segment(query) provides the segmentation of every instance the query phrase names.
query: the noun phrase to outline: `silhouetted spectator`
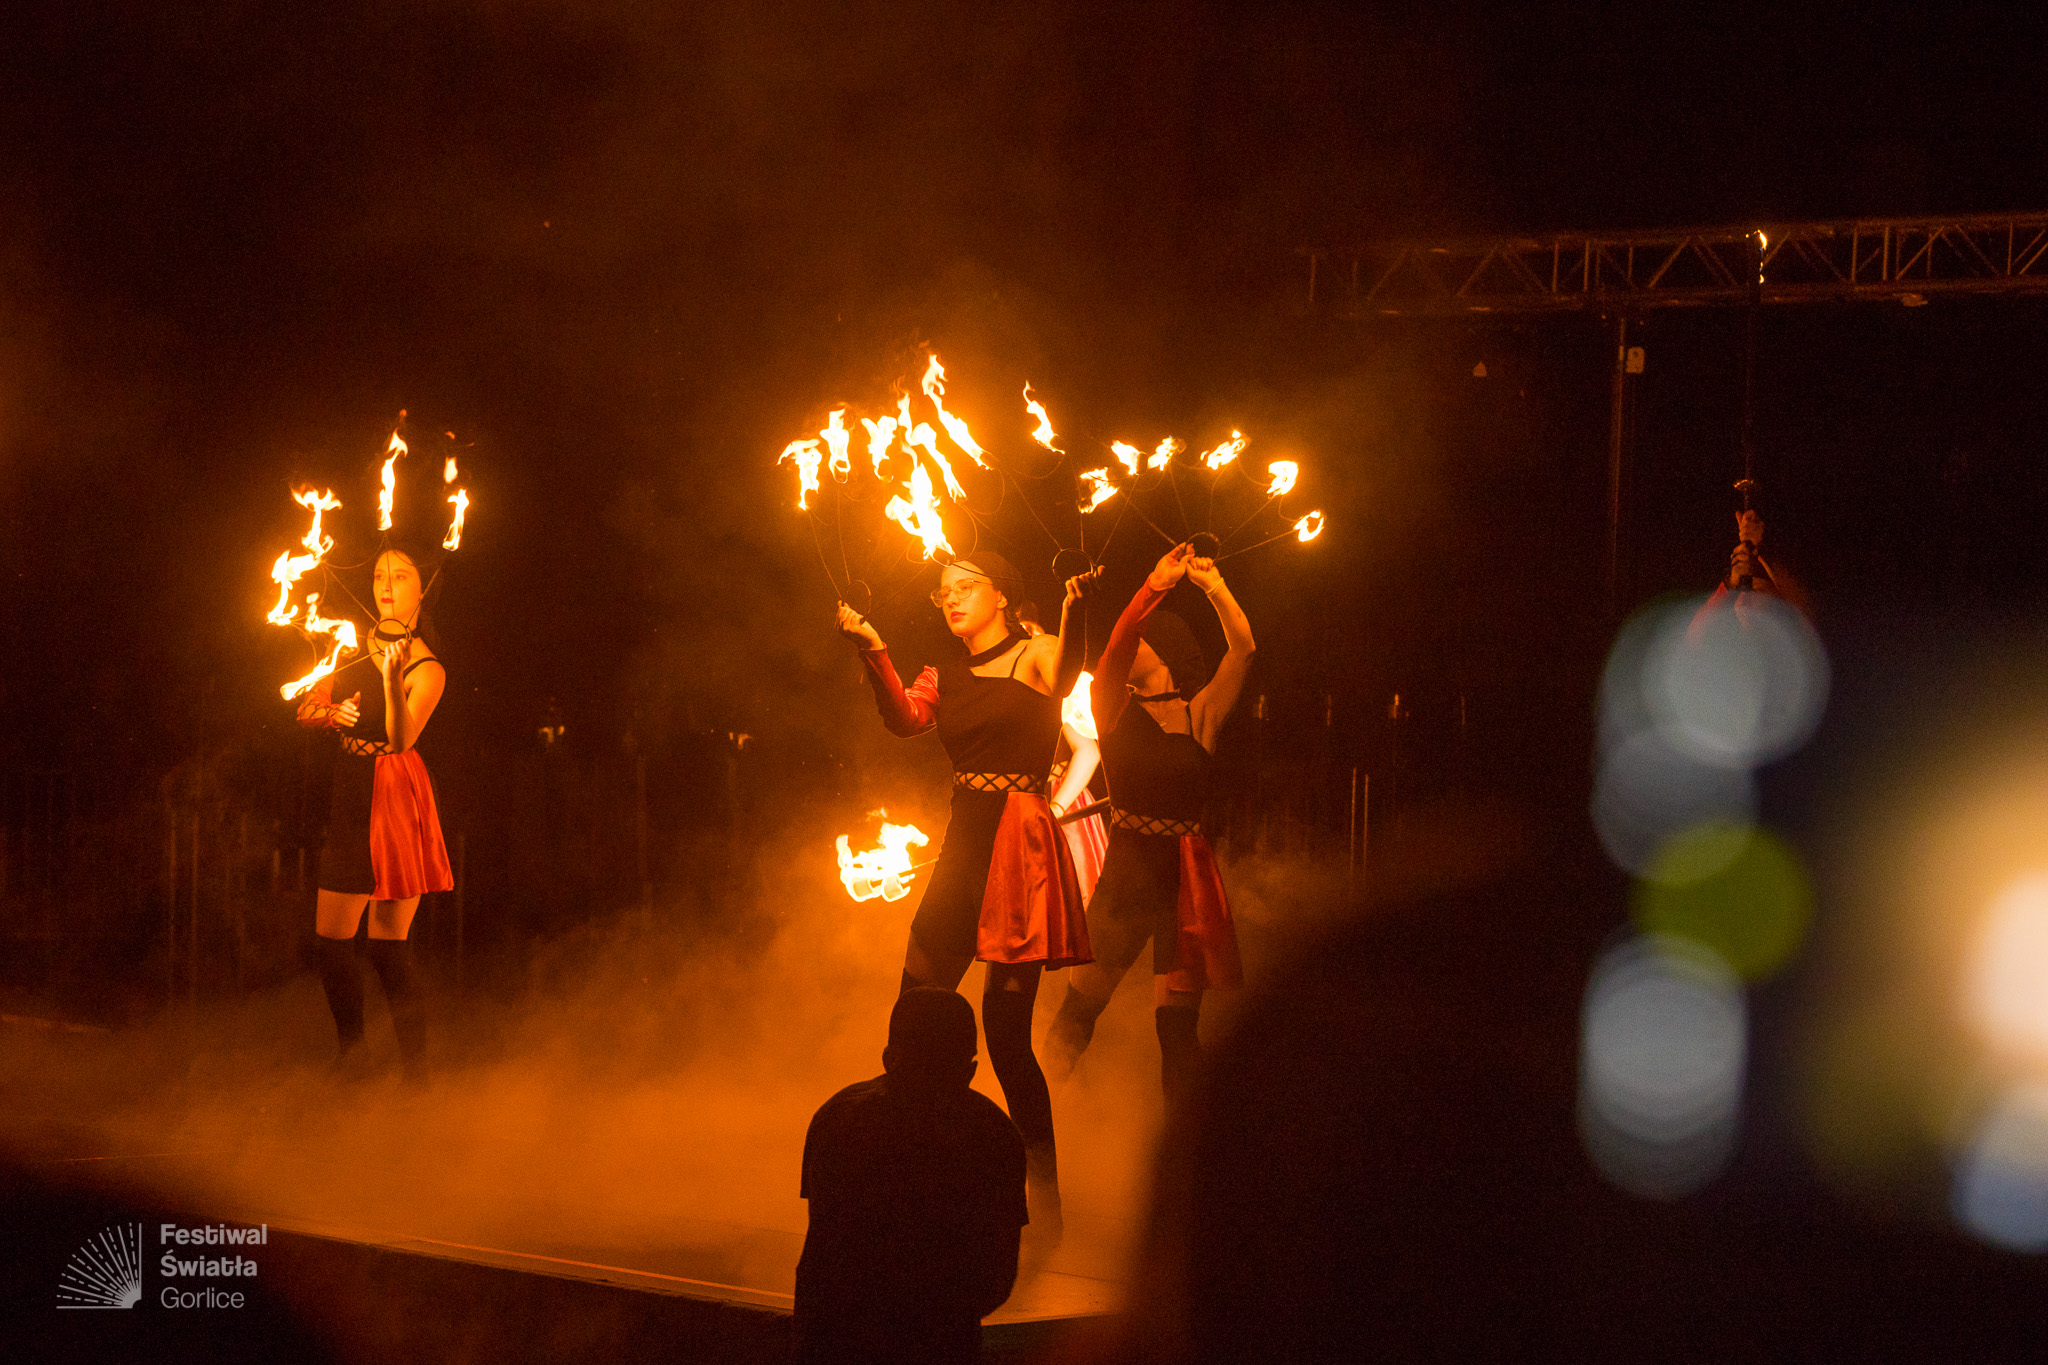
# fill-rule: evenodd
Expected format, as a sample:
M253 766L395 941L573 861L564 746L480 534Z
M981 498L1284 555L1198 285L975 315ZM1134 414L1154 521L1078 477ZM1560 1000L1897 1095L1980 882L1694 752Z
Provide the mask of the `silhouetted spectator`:
M892 1012L883 1076L848 1087L827 1101L813 1119L805 1144L801 1193L810 1203L809 1229L796 1277L796 1359L801 1362L972 1362L980 1356L980 1319L1004 1302L1015 1280L1021 1229L1026 1222L1023 1139L1000 1107L969 1087L977 1066L977 1032L971 1005L954 991L925 986L902 993Z

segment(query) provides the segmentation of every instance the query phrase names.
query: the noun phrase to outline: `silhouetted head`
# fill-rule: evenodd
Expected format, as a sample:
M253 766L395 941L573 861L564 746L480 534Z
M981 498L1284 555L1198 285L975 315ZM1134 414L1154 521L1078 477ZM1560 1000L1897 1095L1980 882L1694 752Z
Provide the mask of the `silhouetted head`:
M1183 618L1168 610L1155 610L1143 623L1140 630L1141 644L1134 662L1131 678L1140 691L1151 694L1177 689L1191 699L1208 681L1208 668L1202 651L1192 631ZM1172 677L1163 684L1155 677L1156 665L1164 667Z
M936 987L918 987L901 993L892 1011L883 1065L892 1079L934 1089L967 1088L977 1069L978 1034L972 1006L955 991Z

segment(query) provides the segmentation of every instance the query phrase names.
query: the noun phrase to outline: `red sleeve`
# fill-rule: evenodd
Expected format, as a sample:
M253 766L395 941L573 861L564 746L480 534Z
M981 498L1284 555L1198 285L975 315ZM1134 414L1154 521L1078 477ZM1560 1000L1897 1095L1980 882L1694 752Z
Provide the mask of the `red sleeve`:
M1107 736L1114 728L1128 702L1127 683L1139 641L1142 622L1167 594L1151 587L1148 579L1139 589L1116 623L1091 682L1091 704L1099 736Z
M938 713L939 701L936 669L926 667L911 688L906 692L886 650L863 650L860 656L885 727L900 737L913 737L931 727Z
M298 723L304 728L335 728L331 713L332 701L332 674L318 682L302 696L296 713Z

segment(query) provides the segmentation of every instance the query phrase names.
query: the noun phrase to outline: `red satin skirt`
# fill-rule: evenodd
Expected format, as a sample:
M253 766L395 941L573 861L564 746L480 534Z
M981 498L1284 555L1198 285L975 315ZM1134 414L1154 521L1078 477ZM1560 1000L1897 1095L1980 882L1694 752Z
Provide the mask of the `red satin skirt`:
M1179 843L1179 885L1174 917L1177 934L1173 969L1164 975L1169 989L1188 991L1239 988L1244 983L1234 925L1212 850L1205 836L1181 836Z
M997 828L978 923L976 956L981 961L1010 964L1041 963L1049 970L1092 961L1083 898L1072 858L1061 829L1055 825L1048 802L1042 796L1009 793Z
M1098 816L1075 821L1059 826L1072 861L1083 902L1091 897L1099 880L1107 850L1106 819ZM1096 804L1091 796L1084 789L1076 798L1070 814Z
M454 888L454 881L440 825L433 789L424 761L415 749L401 754L379 756L375 761L369 830L369 853L375 880L374 900L401 900Z

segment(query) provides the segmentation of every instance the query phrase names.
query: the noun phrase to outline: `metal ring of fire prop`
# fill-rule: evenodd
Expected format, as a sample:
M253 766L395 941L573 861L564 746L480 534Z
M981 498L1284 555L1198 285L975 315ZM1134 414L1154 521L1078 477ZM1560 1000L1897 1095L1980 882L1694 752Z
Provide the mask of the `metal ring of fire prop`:
M343 507L331 490L316 492L309 487L293 493L293 500L311 512L311 525L300 543L307 553L283 552L273 566L270 577L279 587L279 600L266 619L271 624L295 627L315 650L316 664L306 675L280 686L281 696L289 702L323 680L373 657L367 649L345 664L340 659L360 649L354 621L343 618L323 618L317 610L321 595L338 588L371 623L372 637L391 644L413 638L417 625L371 611L336 572L372 564L390 549L397 461L410 453L402 434L406 413L402 410L387 444L380 476L378 551L367 560L346 566L326 562L336 542L323 530L323 515ZM452 490L445 500L455 508L441 546L450 553L459 549L470 499L465 487L460 486L454 433L448 432L449 449L443 460L443 486ZM303 576L318 569L322 590L305 594L303 619L292 597ZM445 567L445 558L420 592L422 609ZM326 636L334 643L323 659L319 637ZM402 628L396 635L383 629L386 622L394 622Z
M1322 510L1312 510L1275 534L1232 550L1234 539L1295 490L1301 470L1294 460L1273 460L1264 485L1239 460L1250 440L1236 429L1219 446L1183 461L1184 443L1168 435L1148 455L1129 443L1088 438L1112 456L1099 467L1075 472L1077 547L1067 545L1042 516L1008 460L996 461L960 417L944 406L946 370L934 352L918 385L939 425L917 419L907 387L898 393L893 409L873 418L860 417L874 490L889 493L881 513L905 532L913 568L878 599L868 577L883 565L882 539L871 536L860 574L854 572L845 546L847 505L866 505L874 492L856 492L847 404L832 410L816 436L789 442L776 461L793 465L798 477L798 508L805 513L818 559L836 598L864 617L898 599L915 582L925 561L946 565L972 556L985 533L1016 546L990 522L1012 491L1054 548L1052 569L1057 583L1099 567L1130 511L1169 545L1192 543L1201 555L1218 560L1235 557L1291 535L1306 544L1325 528ZM844 834L836 841L841 880L852 899L900 900L922 863L912 863L910 849L929 842L915 826L888 823L885 810L869 814L883 821L877 846L855 853ZM1182 464L1208 469L1204 522L1213 522L1217 484L1232 468L1266 496L1226 534L1194 529L1180 485ZM1037 420L1030 439L1052 457L1042 472L1021 475L1038 484L1084 462L1060 447L1049 414L1027 382L1022 393L1027 415ZM940 430L973 467L994 477L996 505L985 514L977 509L939 442ZM1139 495L1156 492L1162 482L1171 490L1184 534L1170 536L1138 502ZM824 547L812 494L824 499L824 473L834 483L833 528L841 572L836 576ZM1111 500L1121 500L1109 533L1092 555L1087 547L1089 518ZM1084 673L1062 709L1072 724L1077 703L1084 720L1089 677ZM948 507L973 540L966 550L956 550L944 519ZM1040 587L1036 582L987 573L989 579Z

